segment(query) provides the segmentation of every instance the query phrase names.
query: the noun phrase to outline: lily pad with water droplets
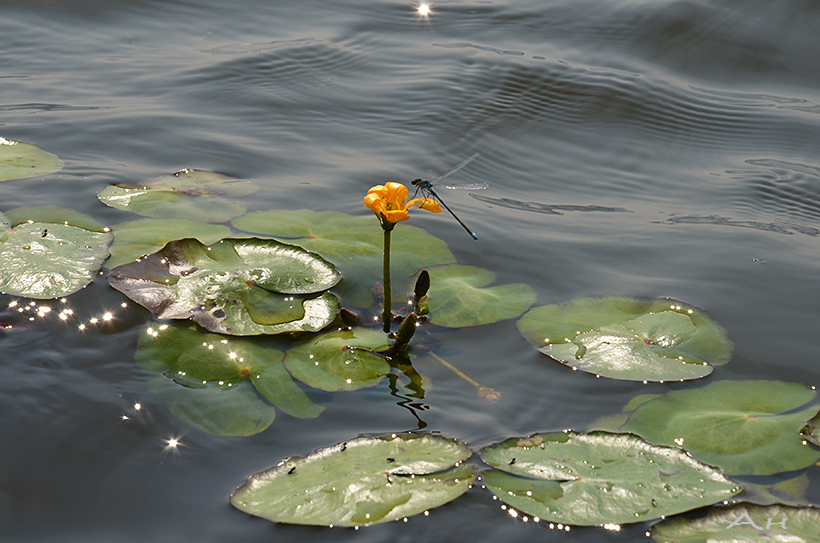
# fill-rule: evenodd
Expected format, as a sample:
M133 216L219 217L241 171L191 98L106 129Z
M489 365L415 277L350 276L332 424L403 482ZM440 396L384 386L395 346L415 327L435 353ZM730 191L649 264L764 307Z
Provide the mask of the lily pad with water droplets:
M186 169L173 174L150 179L138 184L118 184L107 187L98 193L98 199L108 206L138 214L146 217L187 219L196 221L216 223L225 222L244 213L247 207L242 203L225 197L236 197L248 195L256 191L258 187L250 183L210 171Z
M22 179L52 174L62 169L64 165L63 161L55 155L42 150L31 144L8 140L0 137L0 181Z
M344 301L345 306L370 307L374 304L372 291L374 284L383 282L383 231L375 215L355 216L337 212L317 212L309 210L272 210L250 213L231 221L234 227L245 231L286 240L321 254L336 265L345 278L334 290ZM444 242L421 229L406 223L401 223L391 232L391 271L394 301L403 300L406 294L402 289L410 277L425 267L455 262L455 258Z
M803 442L799 431L817 411L817 405L805 405L815 397L815 392L802 384L777 381L719 381L697 388L674 390L660 397L641 404L632 412L622 430L634 432L655 443L681 446L699 460L718 466L730 475L768 475L805 468L820 460L820 450Z
M110 257L105 263L108 268L114 268L123 264L135 261L141 257L155 253L171 241L186 238L194 238L206 245L210 245L230 236L232 232L231 228L223 225L217 225L181 219L155 219L149 218L120 223L113 226L114 242L110 248Z
M383 379L390 371L390 366L382 357L369 351L380 351L388 348L385 333L376 330L363 328L354 329L325 332L295 346L286 353L285 365L295 378L315 388L328 391L355 390L375 385Z
M191 323L178 323L164 324L152 323L142 332L135 358L152 377L150 387L165 402L173 414L184 421L208 432L221 435L252 435L266 429L274 420L276 407L292 416L302 418L315 418L322 412L324 407L313 402L295 382L282 364L284 353L266 344L262 339L224 336L205 332Z
M813 506L789 506L779 504L764 506L742 502L729 506L716 506L710 509L705 517L691 518L682 517L667 519L653 526L650 533L652 538L659 543L772 543L776 542L793 543L820 543L820 509Z
M733 346L724 329L698 308L667 299L647 301L626 297L607 297L602 299L582 298L570 303L537 307L525 314L518 322L519 330L526 340L541 352L576 369L602 376L618 379L648 381L687 380L700 378L710 374L713 366L727 363L732 356Z
M640 522L679 513L725 500L741 491L739 485L724 476L719 469L700 463L679 449L654 445L634 435L599 432L584 434L569 431L551 434L537 434L524 438L515 438L483 448L481 458L496 469L481 474L485 485L502 501L528 515L552 522L584 526Z
M192 318L204 328L215 332L238 335L273 334L298 331L318 331L332 322L338 310L338 301L334 296L324 291L337 283L341 277L335 267L320 256L296 246L255 238L229 239L207 246L194 239L186 239L170 242L162 250L138 261L115 268L109 275L109 283L161 319L179 319Z
M40 208L22 208L9 211L0 221L0 263L0 292L38 299L50 299L70 295L90 283L97 274L103 261L108 255L108 247L114 237L105 227L88 216L73 211L51 206Z
M438 436L423 434L386 437L363 437L317 451L306 457L289 457L272 469L254 475L230 497L232 505L241 511L276 522L320 526L363 526L403 519L448 503L466 492L476 478L475 467L460 464L472 455L471 451L463 444Z
M536 300L536 292L528 285L519 283L488 287L496 278L493 272L482 268L470 266L449 265L429 269L430 277L430 287L425 305L429 311L429 320L439 326L454 327L478 326L518 317L528 309Z

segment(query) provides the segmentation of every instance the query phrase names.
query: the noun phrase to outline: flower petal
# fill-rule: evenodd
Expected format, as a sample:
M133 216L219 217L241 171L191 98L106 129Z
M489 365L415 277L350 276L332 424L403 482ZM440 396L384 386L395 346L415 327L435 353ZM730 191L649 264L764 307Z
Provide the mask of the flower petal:
M405 205L407 207L413 206L430 211L434 213L440 213L442 210L441 206L436 201L431 198L417 198L407 202Z

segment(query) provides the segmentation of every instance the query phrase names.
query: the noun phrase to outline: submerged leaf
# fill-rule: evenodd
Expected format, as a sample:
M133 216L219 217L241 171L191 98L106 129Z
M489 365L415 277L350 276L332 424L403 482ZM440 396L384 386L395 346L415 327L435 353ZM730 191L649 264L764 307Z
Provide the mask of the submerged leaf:
M84 287L94 279L108 253L108 247L112 240L113 235L100 225L97 231L67 223L66 217L79 218L85 227L94 220L75 212L49 206L44 208L27 208L11 211L0 220L0 260L3 264L0 274L0 292L38 299L51 299L69 295ZM45 218L49 213L53 214L53 221ZM35 218L44 222L35 222Z
M114 242L110 248L111 257L105 263L108 268L112 269L123 264L135 261L141 257L157 252L170 241L187 238L194 238L206 245L210 245L230 236L232 231L228 226L210 224L182 219L155 219L149 218L120 223L113 226Z
M338 301L334 296L323 291L335 285L342 278L335 267L318 255L296 246L254 238L226 239L207 247L193 238L170 242L160 251L136 262L121 266L111 271L108 278L111 286L147 308L160 319L179 319L192 318L209 331L237 335L272 334L297 331L318 331L331 323L338 310Z
M48 175L62 169L64 165L63 161L55 155L42 150L31 144L8 140L0 137L0 181L15 180Z
M813 506L803 506L797 507L777 504L768 506L763 506L741 502L730 506L716 506L711 508L705 517L691 519L683 517L668 519L653 526L650 535L659 543L764 543L777 542L802 543L820 543L820 509Z
M471 456L471 451L461 443L438 436L424 435L402 435L382 438L362 437L328 448L318 450L306 457L289 457L272 469L254 475L230 497L232 505L241 511L276 522L324 526L362 526L402 519L445 504L465 493L477 476L474 467L459 464Z
M529 285L519 283L488 287L495 279L495 273L482 268L467 266L449 265L429 269L430 277L430 285L426 305L430 312L428 317L433 324L446 327L461 327L482 325L517 317L527 310L536 300L536 294Z
M532 309L517 322L519 330L526 340L541 352L576 369L607 377L629 380L652 381L685 380L704 377L712 372L712 366L725 364L731 357L733 346L725 331L698 308L667 299L646 301L625 297L607 297L600 299L580 298L568 304L543 306Z
M582 434L568 431L554 434L537 434L524 438L515 438L484 448L481 452L482 459L497 469L482 474L485 485L504 502L521 511L544 520L573 525L625 524L654 519L722 501L740 492L741 488L715 468L698 462L679 449L654 445L634 435L597 432Z
M285 366L295 378L315 388L328 391L354 390L375 385L389 373L390 367L382 357L369 351L380 351L388 348L385 334L376 330L361 328L346 330L325 332L295 346L286 353Z
M803 443L799 431L817 410L816 406L802 407L814 398L815 392L805 385L776 381L717 381L698 388L675 390L639 405L630 415L622 429L636 433L655 443L682 446L700 461L719 466L731 475L767 475L804 468L820 460L820 451Z
M228 221L245 212L246 206L242 203L224 198L220 195L235 197L247 195L259 190L254 184L210 171L184 169L173 174L150 179L138 184L118 184L107 187L98 193L98 199L108 206L149 217L162 218L174 218L216 223Z
M274 421L276 406L292 416L303 418L314 418L325 409L311 400L293 380L282 364L283 352L265 345L255 338L228 337L206 332L189 323L154 324L147 326L141 337L135 359L152 377L151 386L155 393L165 401L172 413L181 419L206 431L221 435L252 435L265 429Z
M298 245L321 254L336 265L345 278L334 290L344 301L346 306L368 307L373 305L372 289L375 283L382 281L383 247L383 231L379 225L379 221L370 214L365 217L353 216L337 212L316 212L309 210L272 210L250 213L232 221L233 227L249 232L272 236ZM392 231L391 246L391 270L393 282L393 300L404 299L406 293L400 290L407 280L424 267L455 262L454 257L444 242L421 229L408 224L402 224Z

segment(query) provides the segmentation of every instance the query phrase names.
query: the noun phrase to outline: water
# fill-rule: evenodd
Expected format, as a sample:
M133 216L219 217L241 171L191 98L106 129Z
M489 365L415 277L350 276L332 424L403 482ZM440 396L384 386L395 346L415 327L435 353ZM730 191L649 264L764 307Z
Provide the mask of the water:
M33 0L25 3L0 1L0 137L34 143L66 160L65 170L53 176L0 183L0 209L55 204L79 210L111 225L134 217L99 204L94 195L112 182L134 182L187 167L213 170L251 180L263 188L249 200L251 209L316 209L368 215L361 198L374 184L427 177L476 152L482 154L458 180L491 185L480 194L447 193L447 201L467 224L481 225L479 242L468 239L450 216L419 214L410 221L447 241L460 263L493 269L500 283L525 282L537 289L539 305L601 295L668 296L702 307L728 330L737 347L733 360L708 379L764 378L817 384L818 238L820 234L820 4L813 0L664 2L534 1L433 3L430 18L419 17L413 2L274 2ZM384 387L336 395L320 418L304 422L281 414L268 431L250 438L219 438L185 427L149 391L132 354L147 313L124 302L101 278L67 300L80 320L113 311L114 321L83 332L54 320L0 333L0 531L5 542L192 541L493 541L532 538L560 541L644 540L645 524L612 535L596 528L559 531L512 519L480 488L423 518L355 531L273 525L232 510L226 498L249 474L362 433L396 432L420 426L465 441L475 450L511 436L568 428L583 430L595 417L619 411L633 395L674 387L617 382L577 373L544 358L522 340L512 321L457 331L433 330L448 361L504 395L495 405L478 398L472 387L426 357L415 363L428 384L422 410L412 413ZM816 467L808 497L818 504ZM181 439L176 451L164 447L170 438ZM0 320L19 318L6 308ZM0 308L16 298L1 296Z

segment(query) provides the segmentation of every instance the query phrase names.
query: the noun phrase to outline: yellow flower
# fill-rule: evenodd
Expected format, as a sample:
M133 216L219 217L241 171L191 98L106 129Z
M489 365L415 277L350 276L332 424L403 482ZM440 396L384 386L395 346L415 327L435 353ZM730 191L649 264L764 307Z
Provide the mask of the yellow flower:
M409 195L407 187L401 183L389 182L384 185L378 185L371 188L364 199L364 205L370 209L386 222L395 223L409 219L408 207L416 207L436 213L441 213L441 208L437 202L430 198L416 198L405 202Z

